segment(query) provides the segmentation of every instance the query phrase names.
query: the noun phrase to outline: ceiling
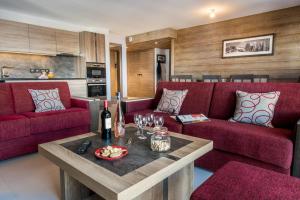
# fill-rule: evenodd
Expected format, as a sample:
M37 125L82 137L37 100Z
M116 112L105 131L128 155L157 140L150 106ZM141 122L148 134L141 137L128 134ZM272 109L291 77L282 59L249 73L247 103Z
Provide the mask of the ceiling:
M300 0L214 0L85 0L0 0L0 17L5 18L4 10L7 13L14 13L14 15L10 15L10 20L15 16L31 16L27 19L42 19L54 21L58 23L71 24L78 26L96 28L106 28L112 32L124 35L130 35L170 27L175 29L210 23L264 12L284 8L300 5ZM217 15L213 20L208 17L210 9L215 9ZM22 20L24 18L18 17Z

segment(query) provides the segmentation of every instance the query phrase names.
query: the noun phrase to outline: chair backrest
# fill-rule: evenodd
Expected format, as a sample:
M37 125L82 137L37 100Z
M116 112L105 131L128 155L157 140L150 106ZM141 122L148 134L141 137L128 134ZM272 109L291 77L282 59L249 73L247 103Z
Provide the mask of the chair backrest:
M222 80L221 76L219 75L203 75L202 78L203 76L202 80L203 78L203 82L221 82Z
M236 75L231 75L230 78L230 82L253 82L254 75L252 74L238 74Z
M261 83L269 82L269 75L254 75L253 78L253 82L263 82Z
M174 82L193 82L193 80L192 75L174 75L172 76L171 77L171 81Z

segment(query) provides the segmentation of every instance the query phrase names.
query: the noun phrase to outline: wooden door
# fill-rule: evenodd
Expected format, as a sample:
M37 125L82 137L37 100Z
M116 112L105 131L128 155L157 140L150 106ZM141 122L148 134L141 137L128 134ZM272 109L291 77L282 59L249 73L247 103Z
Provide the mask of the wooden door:
M128 96L131 97L153 97L154 95L154 49L150 49L148 50L137 51L129 52L127 54L127 58L128 86Z
M38 26L33 25L29 25L29 48L31 53L51 54L56 55L56 29L49 28Z
M79 34L78 32L74 32L62 30L56 30L56 39L57 53L66 53L75 55L79 55Z
M95 34L96 46L96 54L97 62L101 63L105 63L105 35L103 34Z
M96 53L96 46L95 33L89 32L81 32L79 36L80 38L80 55L84 57L86 62L97 62Z
M4 20L0 20L0 51L13 52L22 52L26 53L29 52L29 43L28 28L28 24L20 23Z

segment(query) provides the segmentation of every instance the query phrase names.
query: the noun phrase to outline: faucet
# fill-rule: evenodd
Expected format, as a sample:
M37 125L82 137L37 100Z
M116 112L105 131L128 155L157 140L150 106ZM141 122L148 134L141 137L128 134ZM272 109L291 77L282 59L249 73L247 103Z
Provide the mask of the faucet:
M4 69L11 69L14 67L3 66L1 67L0 68L0 77L1 79L6 78L10 77L9 76L9 75L4 73Z

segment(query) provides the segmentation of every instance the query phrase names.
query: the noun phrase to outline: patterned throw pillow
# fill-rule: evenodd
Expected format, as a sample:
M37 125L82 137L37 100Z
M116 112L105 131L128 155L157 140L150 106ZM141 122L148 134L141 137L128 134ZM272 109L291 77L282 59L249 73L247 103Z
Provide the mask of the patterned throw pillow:
M169 90L165 88L163 90L163 94L161 98L157 108L156 111L161 112L166 112L171 114L178 115L180 111L182 104L187 94L188 90Z
M59 92L59 91L56 87L55 89L47 90L36 90L30 89L28 90L31 95L34 102L35 106L36 107L35 112L43 112L61 110L65 110L65 108L60 99Z
M236 91L237 100L236 102L236 106L235 110L234 117L229 120L231 121L247 123L264 126L269 127L273 127L271 123L272 120L274 115L275 106L279 98L280 94L280 92L278 91L266 93L249 93L240 91Z

